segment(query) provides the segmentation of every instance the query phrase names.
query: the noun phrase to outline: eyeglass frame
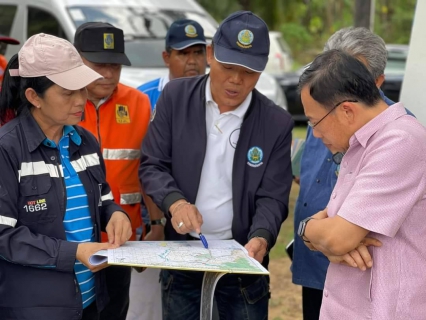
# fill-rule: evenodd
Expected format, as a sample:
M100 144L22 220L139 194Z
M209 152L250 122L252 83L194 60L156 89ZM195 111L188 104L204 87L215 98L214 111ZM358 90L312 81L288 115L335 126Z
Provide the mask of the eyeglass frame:
M358 102L358 100L348 99L349 100L344 100L338 103L324 116L318 121L315 123L310 122L312 121L307 121L308 126L312 128L313 129L322 121L333 111L339 106L343 103L347 102L351 102L354 103Z

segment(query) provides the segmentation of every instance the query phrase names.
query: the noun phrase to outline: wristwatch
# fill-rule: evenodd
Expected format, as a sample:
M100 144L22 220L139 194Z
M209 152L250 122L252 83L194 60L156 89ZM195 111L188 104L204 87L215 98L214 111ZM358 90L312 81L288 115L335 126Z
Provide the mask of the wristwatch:
M166 224L167 220L164 216L163 218L154 220L151 220L151 226L156 225L162 225L164 227Z
M309 220L313 219L312 217L308 217L300 222L297 233L302 239L302 240L307 241L304 239L305 231L306 227Z

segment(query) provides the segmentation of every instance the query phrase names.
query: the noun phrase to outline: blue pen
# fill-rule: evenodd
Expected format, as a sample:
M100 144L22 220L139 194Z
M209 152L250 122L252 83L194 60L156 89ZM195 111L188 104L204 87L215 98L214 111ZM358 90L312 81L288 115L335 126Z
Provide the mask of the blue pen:
M206 249L208 249L208 245L207 241L202 233L199 233L200 240L202 241L203 245Z

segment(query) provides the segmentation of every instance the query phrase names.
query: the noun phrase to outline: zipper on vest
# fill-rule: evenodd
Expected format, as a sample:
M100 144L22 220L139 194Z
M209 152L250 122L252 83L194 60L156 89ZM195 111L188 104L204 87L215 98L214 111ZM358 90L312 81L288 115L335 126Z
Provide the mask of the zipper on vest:
M96 110L97 120L96 119L97 123L97 128L98 138L100 149L102 145L101 144L100 124L100 113L99 111L100 107L98 108L97 109L95 105Z
M62 190L62 194L64 205L63 215L63 219L62 220L64 219L66 210L66 200L67 202L66 195L66 188L65 184L64 177L61 170L61 165L58 161L56 164L58 172L58 174L61 179L63 189Z
M79 293L79 286L77 282L76 278L74 278L75 290L76 288L76 293Z

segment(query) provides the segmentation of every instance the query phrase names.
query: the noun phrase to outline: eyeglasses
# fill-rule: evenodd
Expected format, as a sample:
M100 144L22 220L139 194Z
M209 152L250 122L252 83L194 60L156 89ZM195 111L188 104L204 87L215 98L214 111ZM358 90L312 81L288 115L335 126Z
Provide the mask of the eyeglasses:
M348 102L350 102L355 103L359 101L355 100L345 100L338 103L323 117L318 121L315 123L313 123L309 121L307 122L309 127L310 126L312 129L314 128L322 121L333 111L339 106L343 103Z

